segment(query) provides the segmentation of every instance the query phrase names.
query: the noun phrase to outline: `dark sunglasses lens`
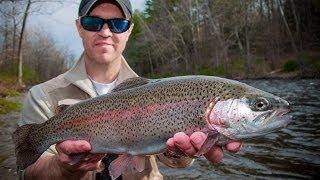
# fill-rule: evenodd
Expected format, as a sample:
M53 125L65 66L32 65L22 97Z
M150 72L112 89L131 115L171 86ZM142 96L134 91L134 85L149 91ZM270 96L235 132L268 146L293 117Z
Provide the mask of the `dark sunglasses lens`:
M107 19L108 26L111 32L116 33L122 33L128 30L130 26L130 21L125 19L109 19L108 21Z
M100 18L96 17L95 17L86 16L81 18L81 24L83 28L89 31L100 31L102 28L104 24L104 20Z

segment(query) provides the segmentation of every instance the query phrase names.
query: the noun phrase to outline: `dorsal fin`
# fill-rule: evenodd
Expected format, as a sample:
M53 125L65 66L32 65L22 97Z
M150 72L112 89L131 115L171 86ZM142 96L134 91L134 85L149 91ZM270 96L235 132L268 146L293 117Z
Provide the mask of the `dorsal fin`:
M141 86L149 83L150 80L146 78L140 77L133 77L135 78L130 78L121 83L112 90L112 92L115 92L123 90L130 89L132 88Z

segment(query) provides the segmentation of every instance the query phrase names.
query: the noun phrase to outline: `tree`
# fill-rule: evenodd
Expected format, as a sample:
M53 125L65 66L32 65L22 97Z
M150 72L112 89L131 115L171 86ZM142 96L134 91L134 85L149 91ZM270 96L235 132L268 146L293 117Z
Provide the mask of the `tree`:
M58 3L60 4L65 1L59 0L28 0L22 3L21 0L0 0L0 5L5 4L1 7L7 7L4 5L8 5L13 8L11 13L3 11L0 12L13 20L12 47L12 61L15 61L15 57L19 58L18 59L17 66L17 71L18 83L20 87L24 87L23 78L23 45L26 37L25 37L27 26L28 20L31 14L37 13L39 14L44 13L48 13L46 8L45 8L48 3ZM8 42L8 34L5 34L6 39L4 43L5 47ZM19 33L17 33L19 25L20 26ZM72 1L68 1L68 3L75 3ZM16 44L18 44L17 51L16 50ZM6 57L9 53L5 53ZM9 28L7 26L6 30ZM4 58L4 60L6 59L8 58Z
M20 87L25 87L25 84L23 82L23 78L22 80L23 75L23 71L22 67L23 63L22 54L22 44L24 40L24 35L26 24L29 14L31 3L32 3L31 0L28 0L27 3L25 11L24 10L22 25L19 37L18 54L19 59L18 62L18 82Z
M302 56L305 51L312 51L320 47L320 18L318 1L280 0L217 0L213 1L207 0L147 0L145 13L138 15L141 29L141 33L135 35L135 39L130 42L130 47L134 47L134 56L128 59L138 63L143 74L158 73L166 76L186 74L229 75L233 75L237 72L242 71L240 76L258 75L263 76L271 71L281 69L284 63L278 61L290 57L296 58L300 63L300 68L304 68Z
M45 80L58 74L65 70L66 64L63 59L73 59L73 57L67 52L63 50L57 50L53 41L47 37L41 39L45 40L36 42L37 44L48 42L47 44L48 50L44 51L35 51L33 55L28 53L34 50L30 49L32 42L35 42L28 39L28 36L33 34L32 30L27 26L30 15L35 14L47 13L46 7L47 3L61 4L61 0L50 1L40 0L30 0L22 2L19 0L0 1L0 15L0 23L6 26L0 26L0 46L1 44L0 68L10 74L14 73L17 75L18 85L22 87L24 86L23 77L24 68L27 68L28 76L35 71ZM43 63L55 64L52 69L42 66L40 67L47 70L45 71L39 68L38 69L33 65L40 62ZM45 56L39 62L40 53ZM35 48L40 48L45 46L32 46ZM44 59L49 59L50 61L42 60ZM56 57L51 60L50 57ZM52 11L52 6L49 7ZM59 60L57 62L53 59ZM26 54L29 54L27 57Z

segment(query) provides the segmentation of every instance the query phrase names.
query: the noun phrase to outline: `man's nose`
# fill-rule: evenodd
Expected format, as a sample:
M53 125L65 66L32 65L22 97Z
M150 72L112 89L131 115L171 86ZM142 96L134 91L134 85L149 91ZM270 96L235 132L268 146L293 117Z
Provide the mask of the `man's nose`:
M113 34L110 30L108 26L109 25L105 23L100 31L98 32L101 36L106 37L112 36Z

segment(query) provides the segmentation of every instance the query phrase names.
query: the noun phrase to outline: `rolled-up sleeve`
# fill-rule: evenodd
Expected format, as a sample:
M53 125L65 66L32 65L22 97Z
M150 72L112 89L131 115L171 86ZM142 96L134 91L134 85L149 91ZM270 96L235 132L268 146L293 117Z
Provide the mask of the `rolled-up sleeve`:
M40 86L33 86L29 91L24 101L23 107L21 112L21 116L18 122L18 126L22 126L26 124L35 124L33 123L39 124L44 122L54 115L51 109L50 110L50 105L47 100L45 95ZM58 153L57 152L55 148L55 145L51 145L49 149L42 154L42 156L50 155L54 155Z

